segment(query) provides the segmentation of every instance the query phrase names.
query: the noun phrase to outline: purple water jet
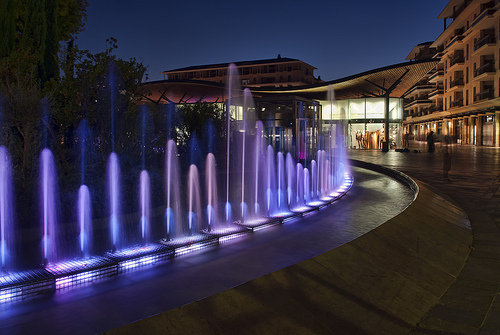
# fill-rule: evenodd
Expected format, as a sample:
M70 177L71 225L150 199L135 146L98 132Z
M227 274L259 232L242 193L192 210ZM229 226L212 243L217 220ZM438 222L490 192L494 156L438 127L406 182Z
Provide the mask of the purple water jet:
M4 146L0 146L0 230L0 275L7 272L10 261L9 251L13 248L13 234L14 230L13 223L14 210L13 205L12 180L11 171L11 165L9 155L7 150Z
M41 176L41 196L42 210L43 232L42 248L43 252L43 261L45 265L57 261L58 254L57 251L57 208L56 204L57 194L56 174L54 160L52 153L48 148L42 149L40 166Z
M217 195L216 167L215 157L212 153L208 153L206 160L206 184L207 206L207 222L208 226L207 229L209 232L216 227L213 226L218 222L217 213L215 210L218 198Z
M119 225L120 203L120 170L118 157L116 153L112 152L109 157L108 166L108 193L110 204L110 225L112 248L113 252L117 250L119 241L119 233L120 229Z
M78 204L78 215L80 231L79 239L80 245L80 252L82 257L89 257L91 244L92 230L91 202L89 188L85 185L81 185L79 189Z
M166 239L169 240L175 237L176 233L181 230L180 209L180 186L179 179L180 181L179 166L176 144L173 140L169 140L167 144L165 164L165 174L166 196L166 210L165 215Z
M201 202L200 191L199 176L197 167L192 163L189 168L188 179L188 230L190 234L197 233L201 224L200 220L201 218Z
M141 241L144 246L149 242L150 238L150 216L151 210L150 187L150 179L149 174L146 170L142 170L140 176L140 197L141 217L140 221L141 227Z

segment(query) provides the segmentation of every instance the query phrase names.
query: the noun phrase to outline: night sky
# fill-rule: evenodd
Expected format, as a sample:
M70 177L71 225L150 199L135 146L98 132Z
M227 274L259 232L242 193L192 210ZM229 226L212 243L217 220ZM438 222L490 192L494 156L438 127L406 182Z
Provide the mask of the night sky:
M134 57L148 66L149 81L164 79L160 72L188 66L274 58L279 54L283 57L299 59L316 67L315 76L320 75L323 80L332 80L385 66L403 62L413 47L420 43L435 40L443 30L443 21L437 18L449 0L389 1L360 0L356 1L294 1L256 0L252 1L194 0L173 1L161 0L130 1L88 0L86 29L78 36L77 43L80 48L96 52L105 51L106 39L112 36L118 40L117 56L127 60Z

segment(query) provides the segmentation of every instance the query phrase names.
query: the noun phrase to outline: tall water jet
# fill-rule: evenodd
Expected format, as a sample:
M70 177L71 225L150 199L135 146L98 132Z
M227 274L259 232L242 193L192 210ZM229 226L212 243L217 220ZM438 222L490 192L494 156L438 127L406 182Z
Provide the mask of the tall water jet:
M207 231L211 231L214 227L214 225L218 222L217 217L216 206L218 197L217 196L216 166L215 157L213 153L209 153L206 158L206 166L205 170L206 178L206 184L207 206Z
M288 152L286 156L286 162L287 184L287 194L288 206L290 209L293 208L294 204L294 200L295 178L295 173L296 169L295 164L292 157L290 153Z
M7 272L10 261L10 256L9 252L13 249L13 234L14 230L13 223L14 210L13 205L13 197L11 169L11 165L8 152L4 146L0 146L0 229L1 227L0 236L0 275Z
M225 214L226 222L230 222L232 219L232 212L231 205L229 200L230 192L230 153L231 131L231 107L233 104L233 100L236 94L240 94L239 90L240 85L238 72L237 68L235 64L230 64L228 68L228 77L226 91L227 91L226 112L227 125L226 132L227 139L226 140L226 193Z
M303 178L304 196L304 200L305 204L309 203L311 200L311 190L310 173L308 168L304 168L303 171Z
M246 220L248 212L247 206L245 200L245 169L246 147L247 129L247 125L246 121L248 105L249 101L247 100L251 99L251 94L249 89L245 87L244 91L243 112L242 137L242 151L241 174L241 201L240 206L241 216L241 220L244 221Z
M272 145L268 145L267 149L266 164L266 200L265 198L266 204L266 215L270 216L275 213L276 205L276 201L275 197L276 185L275 162L274 151Z
M116 100L115 102L116 96L116 72L115 65L112 60L109 64L108 71L107 76L108 74L108 81L110 105L111 123L111 151L115 153L115 108Z
M316 200L318 197L318 166L316 161L312 159L311 164L311 181L310 179L311 185L310 184L311 190L310 194L311 200Z
M145 105L141 105L141 115L140 113L141 120L141 156L142 170L145 170L145 166L146 146L146 128L147 110Z
M277 155L277 205L280 212L284 211L286 207L286 199L285 195L287 194L286 190L285 173L285 168L284 157L281 151Z
M140 197L141 217L140 221L141 229L141 244L145 245L149 242L150 238L150 216L151 210L150 187L150 179L149 174L146 170L142 170L140 176Z
M80 232L79 238L80 248L80 253L82 257L89 257L90 253L92 232L91 202L89 188L85 185L81 185L79 189L78 202L78 217Z
M165 168L166 201L165 223L167 239L168 240L172 239L178 231L181 226L181 221L179 213L180 211L180 197L179 182L180 178L176 144L173 140L168 140L166 151Z
M119 237L119 232L120 228L119 225L120 203L120 172L118 156L115 152L112 152L109 157L108 166L108 192L110 207L110 228L111 234L112 252L116 251L118 247Z
M57 210L56 201L57 197L56 174L54 160L52 153L48 148L42 149L40 166L41 176L41 197L42 209L43 231L42 250L43 248L43 258L44 266L57 260Z
M78 144L79 148L80 156L80 173L81 179L80 183L81 185L85 184L86 165L87 165L90 158L89 155L92 149L92 144L90 138L91 132L87 120L83 119L80 123L77 129Z
M304 204L304 168L302 164L297 162L296 167L296 203L299 207L300 206Z
M254 152L254 171L255 177L254 182L255 186L254 201L254 211L255 215L260 215L259 192L259 183L260 163L260 159L262 151L262 147L264 139L264 131L262 122L258 121L256 126L257 130L255 135Z
M189 168L188 179L188 231L190 235L196 233L200 230L201 224L201 202L200 191L199 176L197 166L192 163Z

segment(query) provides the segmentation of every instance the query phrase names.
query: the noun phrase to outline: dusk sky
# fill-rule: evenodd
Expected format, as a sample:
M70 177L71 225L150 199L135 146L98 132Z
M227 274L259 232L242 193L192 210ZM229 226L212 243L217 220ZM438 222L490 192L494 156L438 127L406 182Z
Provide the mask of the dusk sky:
M437 18L449 0L391 1L360 0L356 1L274 1L270 0L238 1L215 0L209 1L190 0L176 1L143 0L139 2L128 0L117 1L103 0L89 0L85 31L78 36L77 43L79 47L96 53L106 49L106 38L113 37L118 40L117 56L127 60L134 57L148 66L149 81L164 79L160 72L188 66L274 58L279 54L283 57L299 59L316 67L315 75L326 81L337 79L385 66L403 62L414 46L420 43L435 40L443 30L443 21Z

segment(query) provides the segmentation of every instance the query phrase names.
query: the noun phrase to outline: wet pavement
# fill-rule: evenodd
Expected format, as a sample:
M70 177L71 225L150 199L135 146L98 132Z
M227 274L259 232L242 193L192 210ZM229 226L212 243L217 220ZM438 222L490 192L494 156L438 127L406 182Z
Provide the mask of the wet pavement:
M270 228L201 252L184 256L164 264L115 277L102 282L57 293L50 297L42 297L28 301L0 306L0 334L18 334L34 333L41 334L89 334L101 332L139 320L209 296L266 274L310 258L346 243L371 230L402 211L410 202L414 195L405 185L380 173L353 167L354 186L345 196L328 208L305 218Z
M473 247L465 265L455 282L441 299L440 303L433 307L421 321L411 334L500 334L500 183L500 148L453 145L448 147L438 144L434 153L427 153L424 142L412 142L410 153L372 151L366 150L351 150L349 154L350 158L369 162L398 170L429 184L448 195L462 207L470 218L473 235ZM444 172L450 166L447 179ZM447 149L451 157L446 155Z

